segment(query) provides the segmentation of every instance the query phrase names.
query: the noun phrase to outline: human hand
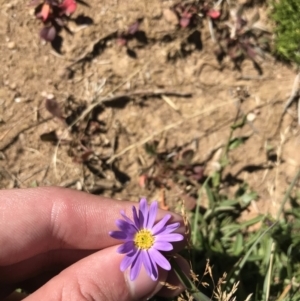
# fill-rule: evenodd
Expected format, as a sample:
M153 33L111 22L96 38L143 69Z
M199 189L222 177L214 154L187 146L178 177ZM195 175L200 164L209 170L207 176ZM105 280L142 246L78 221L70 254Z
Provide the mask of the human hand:
M118 201L63 188L50 187L46 188L7 190L0 190L0 296L1 300L17 288L21 287L32 293L24 300L29 301L51 300L56 301L75 300L117 301L144 300L157 293L163 296L173 297L184 289L172 271L160 270L158 280L153 282L143 268L136 281L130 281L129 272L120 272L120 266L123 256L116 252L118 241L108 235L109 231L116 229L115 220L120 218L120 211L124 210L130 217L132 205L137 203ZM180 222L181 226L176 232L184 234L185 228L181 217L173 213L171 222ZM184 271L188 271L188 263L182 258L177 255L177 261ZM185 241L174 243L174 250L177 251L184 247ZM168 289L162 284L166 282L178 288L173 290ZM158 218L162 218L167 213L159 209Z

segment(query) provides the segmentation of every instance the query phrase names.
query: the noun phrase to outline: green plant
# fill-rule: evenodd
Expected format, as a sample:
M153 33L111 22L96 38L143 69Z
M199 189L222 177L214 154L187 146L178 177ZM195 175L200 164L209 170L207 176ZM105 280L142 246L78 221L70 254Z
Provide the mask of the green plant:
M276 33L275 42L275 52L282 58L286 60L294 62L300 65L300 21L299 17L300 13L300 0L279 0L278 2L274 2L273 7L273 11L270 17L276 22L275 35Z
M234 195L228 196L222 188L227 183L223 168L230 166L230 153L246 141L238 142L235 131L245 125L245 118L238 113L235 121L231 128L227 143L220 161L221 168L213 174L206 176L197 193L197 200L195 209L188 213L183 210L183 216L190 222L191 238L189 246L182 254L191 264L191 279L185 276L177 265L173 265L176 275L186 286L186 292L180 298L171 300L184 301L190 300L201 301L296 301L300 301L300 258L299 254L300 242L299 234L300 224L300 194L297 188L300 177L299 169L286 191L276 217L271 217L267 215L258 215L251 219L241 220L241 215L251 209L251 204L258 196L245 182L239 183ZM157 301L165 300L158 297L152 300Z

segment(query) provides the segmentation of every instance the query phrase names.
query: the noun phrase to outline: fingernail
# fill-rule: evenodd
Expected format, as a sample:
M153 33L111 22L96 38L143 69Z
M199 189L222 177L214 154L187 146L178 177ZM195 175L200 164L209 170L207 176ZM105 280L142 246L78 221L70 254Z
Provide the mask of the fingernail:
M134 301L135 300L147 300L153 296L163 287L163 283L166 281L167 275L167 271L161 270L159 274L158 280L154 281L150 278L143 267L142 267L141 271L137 278L133 281L130 280L130 271L129 269L124 273L126 282L128 284L129 290Z

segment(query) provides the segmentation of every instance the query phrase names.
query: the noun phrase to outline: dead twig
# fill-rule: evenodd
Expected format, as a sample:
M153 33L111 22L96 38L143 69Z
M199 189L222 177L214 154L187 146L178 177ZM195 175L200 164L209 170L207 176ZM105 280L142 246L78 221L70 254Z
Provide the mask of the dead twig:
M284 107L284 113L286 112L288 108L292 103L298 95L299 93L299 86L300 74L299 72L294 80L291 93L289 98L286 103ZM297 121L300 122L300 120Z
M72 63L65 67L67 69L68 69L79 63L89 59L89 57L93 55L93 53L97 47L97 45L103 41L107 41L107 40L115 38L117 35L117 31L113 31L113 32L103 35L103 36L92 41L87 48L87 49L82 55L75 59L74 59Z
M80 182L80 178L76 178L72 179L69 179L60 183L59 185L58 183L58 186L63 187L70 187L77 183L79 180Z
M107 103L115 101L119 99L126 98L131 98L137 96L147 97L156 96L162 96L162 97L166 95L171 96L187 97L191 97L193 93L176 91L166 90L137 90L131 92L125 93L121 93L111 97L102 98L101 103ZM177 107L176 110L178 110Z
M281 127L283 120L284 117L287 111L287 110L293 102L294 101L298 98L298 123L300 126L300 104L299 89L300 75L300 71L295 78L293 84L290 96L286 102L277 127L275 134L277 135Z
M181 115L181 113L179 109L176 105L170 98L165 95L167 94L163 94L162 96L161 94L162 99L173 109L180 115Z
M22 188L26 187L22 181L16 176L8 170L6 168L2 167L0 167L0 171L4 172L7 176L13 180L14 184L14 189L16 186L16 184L18 188Z

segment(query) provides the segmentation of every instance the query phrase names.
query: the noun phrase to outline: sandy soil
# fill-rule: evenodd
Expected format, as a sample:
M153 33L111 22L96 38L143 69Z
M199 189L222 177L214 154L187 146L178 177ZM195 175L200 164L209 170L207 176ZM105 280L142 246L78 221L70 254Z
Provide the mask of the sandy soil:
M248 122L243 128L234 132L234 136L248 136L247 142L230 152L230 166L225 171L225 190L232 194L242 180L247 182L250 188L258 193L258 199L252 206L251 214L270 212L275 213L286 190L300 164L299 135L296 105L290 108L280 124L284 104L290 93L296 73L289 67L268 57L261 65L264 74L259 74L250 60L245 60L238 72L227 57L220 65L213 52L214 46L205 22L194 29L178 29L163 16L164 9L172 6L172 1L147 1L89 0L89 7L79 5L74 17L83 15L92 19L94 24L86 26L69 25L73 35L62 31L61 35L63 39L61 53L57 53L50 45L42 43L37 34L42 24L34 17L32 8L17 0L1 1L0 36L1 41L0 116L0 188L58 185L124 199L136 200L143 195L161 200L163 193L167 205L173 206L183 195L177 187L164 190L158 187L142 187L139 176L151 165L152 160L145 151L145 143L157 140L159 150L164 151L177 147L193 147L195 154L192 161L202 163L206 176L217 168L221 150L227 142L232 125L238 113L248 115ZM116 32L124 30L138 18L142 18L138 38L129 41L128 48L119 46L116 40ZM50 114L45 105L46 99L54 96L59 104L64 120L59 119ZM77 117L79 121L72 128L68 127ZM52 136L61 139L58 147Z

